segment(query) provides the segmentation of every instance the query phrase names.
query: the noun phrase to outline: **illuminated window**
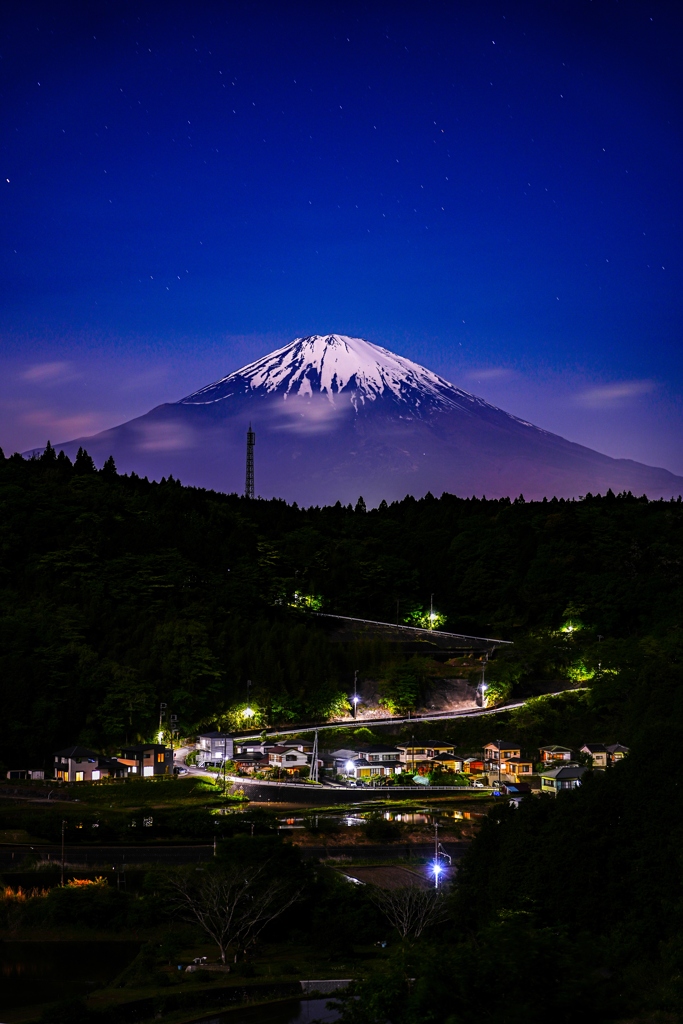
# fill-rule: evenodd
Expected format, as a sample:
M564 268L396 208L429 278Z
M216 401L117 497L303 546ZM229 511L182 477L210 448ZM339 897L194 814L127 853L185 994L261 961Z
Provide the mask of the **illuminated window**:
M153 766L144 766L143 773L144 776L147 777L153 776L154 772L154 770Z
M83 781L84 779L84 772L82 771L76 771L75 776L75 781Z
M92 773L92 780L98 780L101 778L101 774L100 770L94 770Z
M165 754L162 752L158 752L157 755L157 763L164 763L165 758Z

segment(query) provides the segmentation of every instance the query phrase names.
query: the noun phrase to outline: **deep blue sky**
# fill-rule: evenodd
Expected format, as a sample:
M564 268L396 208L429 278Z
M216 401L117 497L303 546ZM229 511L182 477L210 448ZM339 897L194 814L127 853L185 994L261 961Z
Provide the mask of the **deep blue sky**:
M179 397L300 334L335 332L357 334L416 359L464 387L523 417L601 450L683 471L681 218L683 14L679 3L572 0L567 2L261 3L28 3L5 6L0 33L0 445L10 451L99 429Z

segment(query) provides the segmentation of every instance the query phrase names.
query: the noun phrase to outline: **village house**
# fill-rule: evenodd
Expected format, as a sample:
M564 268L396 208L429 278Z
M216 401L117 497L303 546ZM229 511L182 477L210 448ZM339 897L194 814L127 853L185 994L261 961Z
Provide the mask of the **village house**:
M197 742L197 763L200 767L208 762L218 765L222 764L224 760L232 760L234 752L234 741L232 735L216 731L210 731L198 735Z
M256 771L261 771L269 767L269 763L268 754L260 751L248 751L243 753L239 752L234 754L231 759L238 771L244 772L250 774Z
M541 761L544 765L551 765L557 762L568 762L572 760L572 752L569 748L565 748L561 746L552 745L539 748Z
M463 772L467 774L482 774L484 770L484 761L479 757L468 757L463 760Z
M455 749L453 744L437 742L420 742L422 743L397 744L395 748L398 752L400 762L412 768L425 759L444 754L452 754Z
M618 743L605 746L609 757L610 763L615 763L620 760L621 760L629 754L629 748Z
M521 749L519 745L515 743L507 741L491 741L484 746L483 751L483 757L484 765L487 770L498 770L499 762L513 758L519 758L521 755Z
M500 764L501 768L501 774L512 780L516 780L521 776L530 776L533 772L534 766L533 762L529 759L521 757L512 757L501 760Z
M588 755L591 759L592 766L596 768L606 768L608 763L608 755L607 748L602 744L587 743L582 746L580 752Z
M128 746L122 749L121 756L116 759L118 763L127 766L130 774L135 774L145 777L152 777L172 774L173 768L173 750L161 744L147 744L143 745Z
M403 765L400 759L400 748L378 744L374 745L361 744L354 748L342 748L329 752L329 756L332 760L334 768L338 774L354 777L377 776L382 776L400 773L403 769ZM363 762L360 773L356 765L359 760Z
M43 780L45 776L44 770L40 769L11 769L6 772L6 778L9 780Z
M444 770L454 772L462 772L464 763L463 758L452 753L445 752L437 754L431 758L431 763L434 768L441 768Z
M541 786L541 792L556 795L562 790L573 789L579 786L584 775L588 769L586 767L575 764L568 764L544 772L540 774Z
M115 758L107 757L77 744L54 753L54 779L65 782L98 781L104 778L113 777L127 773L127 768Z
M301 750L296 747L281 745L277 745L269 748L268 753L268 763L269 767L276 767L290 773L298 772L302 768L309 767L309 757Z
M353 760L349 760L345 766L344 774L351 778L358 779L369 779L373 773L370 763L365 757L360 757ZM375 768L374 774L379 776L381 769L379 768Z

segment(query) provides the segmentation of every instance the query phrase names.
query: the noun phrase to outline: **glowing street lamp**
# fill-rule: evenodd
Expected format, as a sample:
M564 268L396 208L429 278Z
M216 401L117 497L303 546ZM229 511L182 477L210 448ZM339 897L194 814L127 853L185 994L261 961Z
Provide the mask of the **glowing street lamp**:
M354 762L350 760L348 760L345 765L345 769L348 776L349 775L354 771Z
M252 686L251 680L247 680L247 705L242 713L244 717L249 719L253 718L255 714L254 710L250 706L249 699L251 684Z
M355 721L357 714L357 706L360 700L360 699L357 693L357 682L358 670L356 669L354 673L354 691L353 695L351 699L353 707L353 717Z
M435 882L435 888L438 889L439 885L439 878L441 873L442 873L443 868L437 861L433 866L433 871Z

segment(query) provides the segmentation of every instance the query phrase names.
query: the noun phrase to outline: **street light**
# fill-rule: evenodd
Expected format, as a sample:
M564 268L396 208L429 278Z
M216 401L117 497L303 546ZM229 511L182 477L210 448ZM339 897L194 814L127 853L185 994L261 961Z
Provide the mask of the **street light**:
M433 865L433 872L435 880L435 889L438 889L439 885L439 878L442 871L443 870L440 864L438 862Z
M357 693L357 683L358 669L356 669L354 673L354 692L352 697L353 713L353 717L355 721L357 714L357 706L360 700L360 699Z
M249 701L250 689L252 684L251 680L247 680L247 706L243 712L243 717L248 718L253 718L255 713L250 706Z

